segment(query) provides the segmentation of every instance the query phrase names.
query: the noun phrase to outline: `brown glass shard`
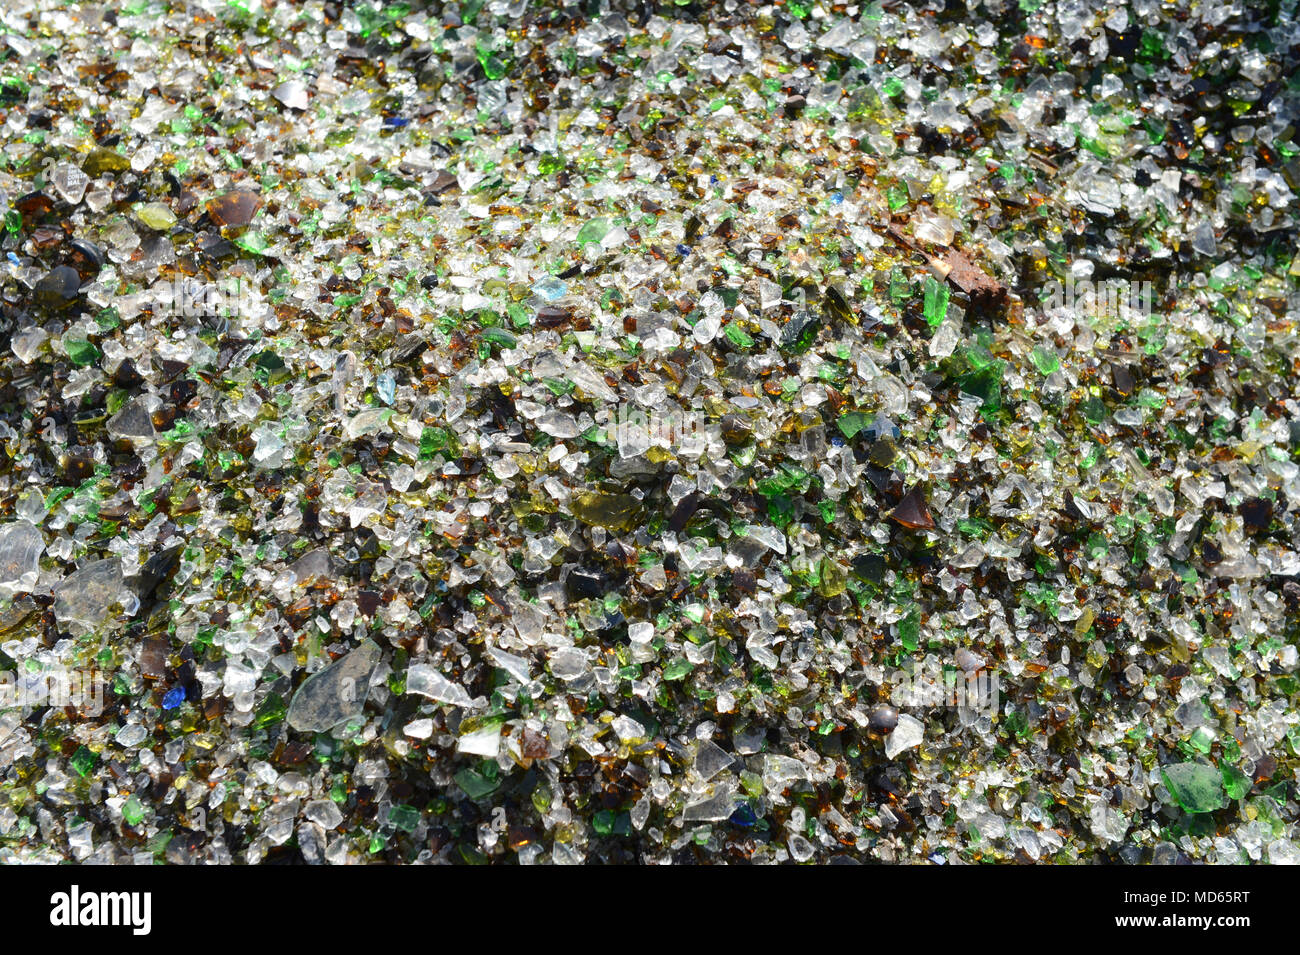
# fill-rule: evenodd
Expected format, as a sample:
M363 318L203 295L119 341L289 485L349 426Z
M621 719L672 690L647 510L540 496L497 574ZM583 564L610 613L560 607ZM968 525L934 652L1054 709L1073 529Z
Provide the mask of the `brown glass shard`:
M432 181L425 190L425 195L432 196L437 196L454 188L458 188L458 181L456 176L444 170L437 172Z
M261 198L255 193L247 190L235 190L209 201L206 206L209 216L218 226L239 228L249 224L262 204Z
M145 679L156 680L165 678L167 669L168 643L165 639L151 638L144 641L138 657L138 664L142 675Z
M906 493L894 510L890 513L889 518L905 528L911 529L930 530L936 526L930 513L921 488L917 486Z
M508 829L508 845L513 850L517 850L537 841L538 836L535 830L527 826L512 825Z
M1261 533L1266 531L1270 528L1273 518L1273 503L1266 498L1256 497L1243 501L1239 508L1246 530L1251 533Z
M14 204L14 208L21 214L24 228L30 228L45 217L53 214L55 208L53 200L41 192L32 192L18 199Z
M549 743L544 735L526 727L522 732L521 745L521 752L524 757L535 759L549 758L550 748Z
M572 322L574 315L572 309L559 306L542 306L537 311L537 327L545 329L557 328Z

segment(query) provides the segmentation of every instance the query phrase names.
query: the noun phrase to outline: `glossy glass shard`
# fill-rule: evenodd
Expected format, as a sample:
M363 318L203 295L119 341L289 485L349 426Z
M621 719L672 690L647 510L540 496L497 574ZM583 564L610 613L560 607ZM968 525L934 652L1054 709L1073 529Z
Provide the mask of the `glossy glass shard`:
M891 520L906 528L916 530L933 530L936 526L925 499L924 491L919 485L906 492L889 516Z

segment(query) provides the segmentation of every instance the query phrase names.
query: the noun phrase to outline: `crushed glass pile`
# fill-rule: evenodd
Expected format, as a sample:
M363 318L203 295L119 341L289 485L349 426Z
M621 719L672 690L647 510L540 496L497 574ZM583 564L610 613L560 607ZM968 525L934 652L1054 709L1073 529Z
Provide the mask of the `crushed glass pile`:
M1296 862L1300 608L1300 285L1295 2L997 0L929 3L356 2L4 0L0 29L0 861L191 862Z

